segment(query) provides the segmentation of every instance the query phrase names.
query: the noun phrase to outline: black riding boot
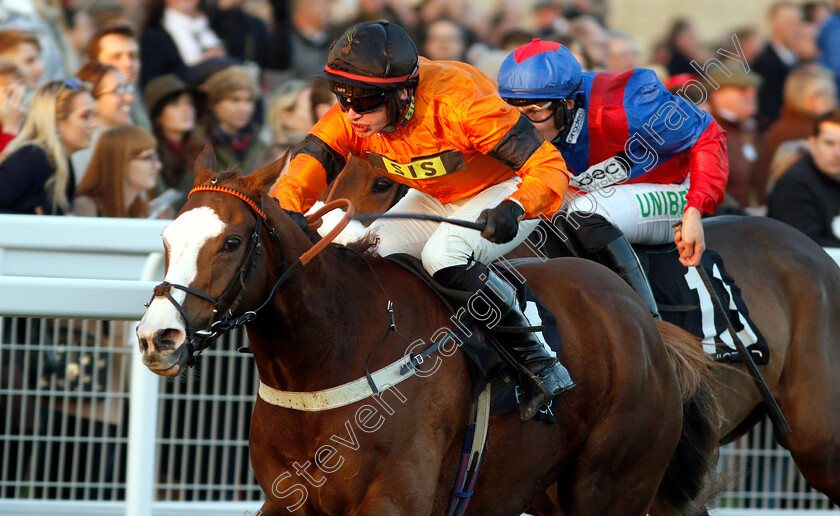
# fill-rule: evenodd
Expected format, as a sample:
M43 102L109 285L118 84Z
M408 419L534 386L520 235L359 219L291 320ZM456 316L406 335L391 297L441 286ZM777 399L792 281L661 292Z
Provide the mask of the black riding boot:
M647 278L635 252L626 238L622 235L594 253L596 257L601 263L614 271L633 288L648 308L654 318L661 320L657 305Z
M525 393L519 404L520 417L523 422L531 419L542 406L575 386L566 368L554 357L548 354L546 349L532 331L515 331L532 326L520 308L516 298L515 289L485 265L473 261L469 266L447 268L437 272L433 277L447 287L474 292L493 304L500 316L492 327L484 326L485 331L492 335L512 358L526 369L534 382L532 388L522 386Z

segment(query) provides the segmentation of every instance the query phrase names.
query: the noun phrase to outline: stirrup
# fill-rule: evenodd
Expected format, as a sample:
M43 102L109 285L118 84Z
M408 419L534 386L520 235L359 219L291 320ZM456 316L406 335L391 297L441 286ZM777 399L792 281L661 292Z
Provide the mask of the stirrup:
M533 418L542 407L554 399L575 387L576 385L570 376L568 371L556 358L553 364L547 365L537 372L532 371L528 387L523 389L524 395L518 406L521 421L525 422Z

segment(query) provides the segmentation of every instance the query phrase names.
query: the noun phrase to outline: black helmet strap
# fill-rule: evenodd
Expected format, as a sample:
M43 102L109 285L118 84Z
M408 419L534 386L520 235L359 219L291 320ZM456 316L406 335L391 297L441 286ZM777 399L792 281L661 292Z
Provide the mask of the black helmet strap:
M555 104L554 110L555 128L562 132L568 126L572 119L572 110L568 106L567 99L559 99Z
M407 124L413 116L415 108L415 87L406 88L408 95L406 99L400 99L399 93L403 88L396 89L388 93L387 114L389 123L383 130L383 132L390 133Z

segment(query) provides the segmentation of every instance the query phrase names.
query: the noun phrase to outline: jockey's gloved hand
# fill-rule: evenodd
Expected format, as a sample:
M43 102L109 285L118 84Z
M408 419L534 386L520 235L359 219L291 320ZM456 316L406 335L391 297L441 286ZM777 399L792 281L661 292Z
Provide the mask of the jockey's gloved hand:
M305 217L302 213L295 211L284 209L284 210L292 219L295 222L302 228L304 232L309 232L309 225Z
M518 223L524 217L525 213L524 209L517 203L511 200L504 200L497 207L490 209L486 209L481 212L476 222L485 226L480 235L494 243L506 243L511 241L516 235L518 231Z

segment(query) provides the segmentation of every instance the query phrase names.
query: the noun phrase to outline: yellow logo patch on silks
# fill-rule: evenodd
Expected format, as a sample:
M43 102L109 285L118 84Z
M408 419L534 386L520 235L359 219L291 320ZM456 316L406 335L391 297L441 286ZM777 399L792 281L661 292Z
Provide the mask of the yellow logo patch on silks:
M366 153L374 167L384 172L413 180L421 180L439 177L466 168L466 163L460 151L450 150L432 156L416 158L407 163L396 162L384 156L370 152Z

